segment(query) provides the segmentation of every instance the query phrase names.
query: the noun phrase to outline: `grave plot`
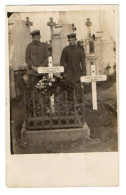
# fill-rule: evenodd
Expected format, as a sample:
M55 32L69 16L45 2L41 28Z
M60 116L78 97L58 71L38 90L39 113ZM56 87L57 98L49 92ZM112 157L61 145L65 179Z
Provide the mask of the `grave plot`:
M23 126L21 136L22 144L26 145L27 144L38 144L38 143L46 140L48 141L53 140L57 141L62 140L60 141L67 140L75 140L82 136L85 139L90 136L90 131L86 123L85 118L84 88L83 84L75 82L67 81L66 79L60 78L54 79L52 74L59 72L64 72L63 67L50 67L38 68L37 72L40 74L48 73L48 75L44 76L37 84L33 89L29 90L27 98L27 114L26 119Z

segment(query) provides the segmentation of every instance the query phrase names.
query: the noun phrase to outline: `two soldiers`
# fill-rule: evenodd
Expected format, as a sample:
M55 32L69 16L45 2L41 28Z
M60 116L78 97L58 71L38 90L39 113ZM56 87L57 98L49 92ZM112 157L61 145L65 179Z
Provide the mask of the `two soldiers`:
M74 33L72 33L68 35L68 38L69 46L65 47L62 52L60 61L60 65L63 66L64 66L64 76L66 80L74 82L80 82L80 78L82 75L86 75L85 57L85 53L84 52L81 48L76 45L76 34ZM26 53L26 62L28 66L29 84L33 86L38 80L38 79L42 77L38 75L36 71L38 66L48 66L48 57L49 55L47 46L43 43L40 42L40 37L41 39L40 32L41 31L36 30L31 33L33 42L27 46Z

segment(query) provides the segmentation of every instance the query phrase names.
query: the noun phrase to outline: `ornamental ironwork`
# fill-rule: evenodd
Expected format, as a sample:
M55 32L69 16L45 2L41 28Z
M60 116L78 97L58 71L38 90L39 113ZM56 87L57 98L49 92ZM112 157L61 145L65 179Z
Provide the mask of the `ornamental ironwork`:
M84 121L84 104L83 87L82 87L80 82L76 83L70 82L63 79L58 78L54 79L55 78L51 79L44 77L43 77L32 90L30 89L28 90L27 103L27 118L25 122L27 130L31 131L32 130L40 130L59 129L76 128L83 127Z

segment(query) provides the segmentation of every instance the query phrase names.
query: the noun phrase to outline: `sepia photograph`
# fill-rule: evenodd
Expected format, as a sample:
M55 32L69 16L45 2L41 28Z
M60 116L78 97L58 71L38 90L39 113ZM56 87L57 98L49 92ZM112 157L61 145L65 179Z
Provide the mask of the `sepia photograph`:
M119 15L118 10L118 5L85 5L81 6L75 5L66 5L62 6L44 6L45 8L41 9L37 6L24 7L24 10L19 6L6 6L6 19L8 60L7 65L9 80L9 89L8 96L9 104L8 121L9 125L7 131L7 139L9 142L10 155L17 158L23 154L49 154L83 154L81 155L89 154L93 155L97 154L102 155L118 154L118 77L118 19ZM118 159L116 155L115 167L118 167ZM95 185L89 182L89 186ZM111 185L117 185L118 181Z
M117 38L115 26L117 16L116 9L102 10L99 5L99 10L73 11L63 11L23 12L7 12L8 27L9 55L10 95L10 134L11 154L18 154L45 153L56 153L96 152L103 152L118 151L117 105L117 87L116 70L118 69L116 55L116 42Z

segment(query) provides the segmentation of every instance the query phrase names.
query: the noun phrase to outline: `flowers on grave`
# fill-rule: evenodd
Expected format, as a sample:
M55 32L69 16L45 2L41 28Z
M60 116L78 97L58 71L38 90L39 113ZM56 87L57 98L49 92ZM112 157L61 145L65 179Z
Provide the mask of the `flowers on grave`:
M52 87L55 81L55 78L49 78L45 76L42 76L44 77L40 80L39 81L36 85L35 88L41 90L45 91L50 90L50 87Z
M50 93L50 95L55 94L53 93L57 93L59 94L64 91L73 91L73 90L75 86L74 87L74 83L71 82L66 80L66 79L61 78L57 77L52 78L48 78L48 76L42 76L44 77L40 80L39 81L36 85L35 88L36 89L39 91L41 91L43 95L46 95Z

